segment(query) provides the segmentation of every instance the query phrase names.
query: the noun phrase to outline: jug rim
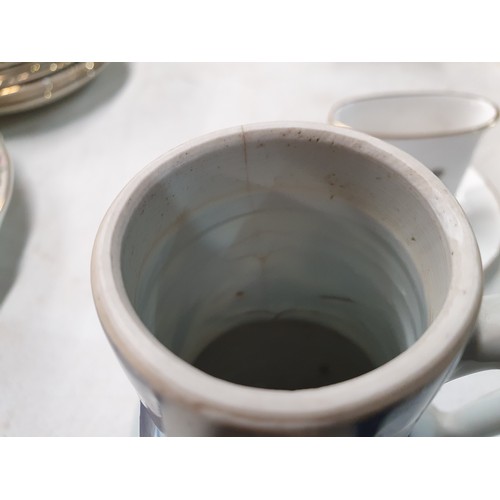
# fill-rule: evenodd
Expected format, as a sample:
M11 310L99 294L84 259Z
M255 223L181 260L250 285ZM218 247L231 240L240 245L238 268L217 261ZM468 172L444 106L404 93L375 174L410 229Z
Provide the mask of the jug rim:
M482 296L482 269L476 241L466 217L455 198L429 170L408 154L378 139L356 131L316 123L292 122L266 122L225 129L186 142L152 162L135 176L118 195L107 212L99 228L92 253L91 268L92 291L98 315L105 332L122 362L161 399L172 398L205 414L223 421L256 427L310 427L332 422L341 423L365 416L415 393L444 372L465 346L476 320ZM185 153L193 148L210 151L219 148L221 138L227 143L242 140L242 134L254 132L287 132L291 127L314 133L320 133L358 154L361 144L364 153L383 162L396 172L403 173L407 181L427 202L446 237L447 248L452 253L450 286L442 308L433 322L417 341L404 352L387 363L363 375L334 385L294 391L263 389L238 385L207 375L176 356L158 341L140 320L127 297L120 271L120 246L133 203L158 179L158 170L170 172L181 166ZM420 175L408 175L408 167Z

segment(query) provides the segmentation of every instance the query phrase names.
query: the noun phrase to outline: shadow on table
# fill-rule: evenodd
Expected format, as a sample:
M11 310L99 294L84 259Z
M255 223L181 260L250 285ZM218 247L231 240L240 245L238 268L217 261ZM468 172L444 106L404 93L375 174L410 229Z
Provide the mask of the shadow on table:
M2 226L0 228L0 307L15 281L30 229L29 207L25 193L23 189L22 180L16 176L13 188L12 198L5 214Z
M46 106L12 115L0 116L0 128L5 138L21 135L40 134L62 126L93 111L113 98L122 88L128 77L129 68L127 64L119 62L109 64L87 85L60 100Z

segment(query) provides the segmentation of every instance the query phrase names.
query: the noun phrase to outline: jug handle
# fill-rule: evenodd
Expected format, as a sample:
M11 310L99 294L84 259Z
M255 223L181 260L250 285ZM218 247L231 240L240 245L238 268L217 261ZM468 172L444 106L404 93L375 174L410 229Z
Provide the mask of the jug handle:
M456 410L450 411L441 411L433 404L425 411L412 432L412 436L489 436L500 434L500 388L484 395ZM485 370L500 369L500 294L484 295L475 331L465 350L460 362L448 381Z

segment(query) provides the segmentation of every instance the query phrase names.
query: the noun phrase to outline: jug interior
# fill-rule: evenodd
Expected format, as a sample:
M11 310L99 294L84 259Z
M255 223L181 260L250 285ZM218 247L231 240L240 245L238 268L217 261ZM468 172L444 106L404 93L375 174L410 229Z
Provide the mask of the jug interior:
M239 384L281 390L296 390L328 385L359 376L391 360L416 342L439 311L448 289L450 263L445 244L429 209L400 173L346 145L333 143L328 134L318 135L298 129L287 133L234 135L221 147L200 147L177 159L175 168L165 168L161 178L140 197L125 232L120 263L125 289L137 315L163 346L207 374Z

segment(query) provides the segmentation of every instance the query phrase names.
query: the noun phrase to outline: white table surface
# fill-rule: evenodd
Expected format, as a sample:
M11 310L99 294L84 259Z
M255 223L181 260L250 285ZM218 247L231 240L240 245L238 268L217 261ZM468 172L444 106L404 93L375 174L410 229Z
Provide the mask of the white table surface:
M112 63L87 88L43 109L0 118L0 128L15 168L14 196L0 231L0 436L124 436L137 434L138 399L103 334L92 301L89 272L92 245L100 220L117 193L137 171L161 154L184 141L210 131L244 123L273 120L299 120L325 122L331 104L341 98L373 91L451 89L480 93L500 104L500 63L352 63L278 63L192 64ZM448 384L436 398L437 405L448 410L500 386L500 371L491 371ZM488 131L477 149L473 161L478 171L500 190L500 125ZM500 291L500 271L490 274L486 286L487 292Z

